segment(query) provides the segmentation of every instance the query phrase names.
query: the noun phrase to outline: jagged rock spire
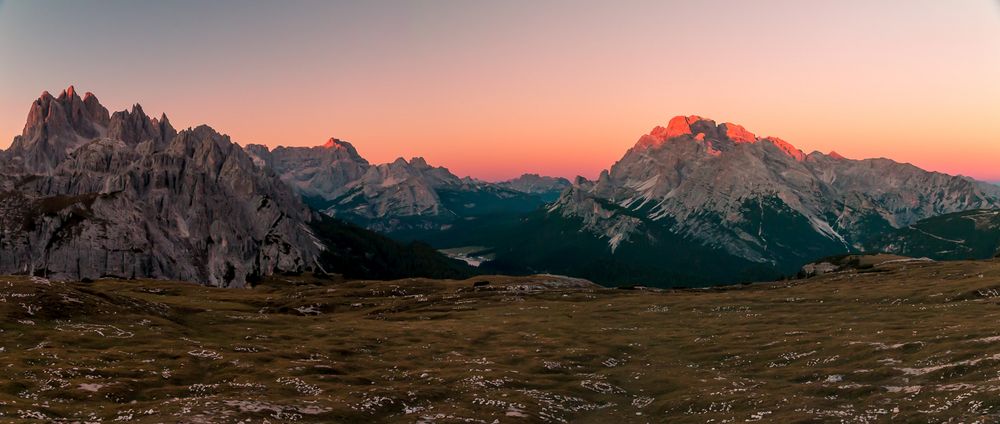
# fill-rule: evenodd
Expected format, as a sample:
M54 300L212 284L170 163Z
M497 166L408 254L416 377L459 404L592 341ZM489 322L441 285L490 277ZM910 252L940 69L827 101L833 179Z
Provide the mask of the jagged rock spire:
M159 120L150 118L143 110L140 104L135 104L130 111L119 111L112 115L108 133L108 137L126 142L127 144L134 145L150 140L154 145L161 146L170 141L177 134L164 113Z
M45 90L31 105L22 134L14 140L9 149L3 153L3 157L10 166L34 173L48 173L73 150L82 144L106 134L110 119L107 109L103 107L93 94L87 93L83 100L78 96L74 86L70 86L55 97Z

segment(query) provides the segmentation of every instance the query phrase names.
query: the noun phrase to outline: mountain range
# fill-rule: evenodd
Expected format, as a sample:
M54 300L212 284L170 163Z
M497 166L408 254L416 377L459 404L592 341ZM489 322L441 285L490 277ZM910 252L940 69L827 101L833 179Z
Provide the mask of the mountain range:
M476 261L483 272L525 273L550 272L586 277L607 284L694 285L775 278L795 272L804 264L819 257L848 252L895 251L910 227L928 218L959 212L1000 207L1000 188L968 178L931 172L887 159L850 160L836 153L806 153L778 137L759 137L738 124L722 123L696 116L679 116L643 135L622 158L593 181L577 177L575 182L531 175L503 183L486 183L454 175L419 158L370 166L351 145L333 139L326 147L345 151L320 168L335 168L345 163L355 179L328 191L317 188L327 184L326 174L312 172L315 162L299 161L308 165L283 171L283 180L300 187L302 174L314 175L315 182L299 189L320 210L404 240L418 239ZM296 156L318 151L322 148L294 148ZM291 150L278 147L272 154Z
M548 214L578 221L582 230L606 241L611 256L625 245L646 250L674 244L676 237L702 248L715 249L719 258L731 256L787 274L811 259L838 252L880 250L879 237L933 216L975 209L992 209L1000 206L1000 190L995 186L966 178L925 171L914 166L885 159L849 160L838 154L805 153L777 137L758 137L741 126L693 116L672 118L666 127L657 127L639 139L635 146L595 181L580 180L547 210Z
M265 275L311 271L377 276L424 275L465 275L465 267L421 245L400 245L382 236L315 213L272 169L254 162L254 158L227 137L204 125L176 132L165 115L158 119L147 116L139 105L110 115L91 92L81 98L71 86L57 97L45 92L32 104L24 130L0 156L0 273L40 275L55 279L120 278L161 278L194 281L213 286L242 287Z
M499 183L490 183L467 177L461 179L446 168L431 166L421 157L409 159L399 158L389 163L373 165L359 155L356 149L348 142L331 138L325 145L314 147L278 147L272 150L263 145L247 145L246 150L256 162L272 167L279 176L301 194L309 205L330 216L341 218L400 239L423 238L429 233L450 229L456 222L521 214L537 209L556 198L571 183L566 179L527 174L515 179Z
M44 92L30 107L25 129L0 157L0 271L72 279L108 277L183 279L216 286L239 287L274 273L335 273L354 278L455 277L481 273L555 273L587 278L605 284L690 286L769 279L787 275L816 258L845 253L877 251L942 258L990 257L996 254L1000 186L926 170L887 159L850 160L836 153L804 152L778 137L759 137L740 125L681 115L651 130L596 180L556 178L531 174L496 183L458 176L419 157L372 165L350 142L333 138L318 147L240 146L206 125L176 131L165 115L150 119L139 106L110 114L90 92L81 98L72 86L56 97Z

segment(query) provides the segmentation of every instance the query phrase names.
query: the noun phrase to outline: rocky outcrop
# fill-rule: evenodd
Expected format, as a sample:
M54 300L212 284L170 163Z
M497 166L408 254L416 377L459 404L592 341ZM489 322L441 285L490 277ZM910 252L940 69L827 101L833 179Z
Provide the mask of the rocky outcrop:
M754 143L758 140L755 134L748 131L742 126L730 123L724 123L719 125L719 129L726 138L736 143Z
M179 279L226 287L242 287L255 278L280 272L300 272L314 267L322 247L315 239L307 226L314 217L298 196L270 171L255 164L251 156L225 136L206 126L176 132L165 117L151 120L138 105L110 117L91 94L81 102L71 88L55 100L44 94L33 106L25 132L3 156L4 162L23 171L0 176L0 273L26 273L56 279L77 279L106 277Z

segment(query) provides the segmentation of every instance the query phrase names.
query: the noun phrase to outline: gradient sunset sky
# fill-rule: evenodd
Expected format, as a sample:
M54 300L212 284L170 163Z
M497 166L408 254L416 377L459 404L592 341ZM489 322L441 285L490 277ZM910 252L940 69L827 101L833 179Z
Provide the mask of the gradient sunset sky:
M835 150L850 158L887 157L928 169L1000 181L1000 4L996 0L802 1L540 1L414 1L268 2L232 1L0 1L0 148L21 132L30 103L45 89L56 94L72 83L80 92L93 91L110 110L121 110L138 101L150 115L165 112L177 128L207 123L241 143L310 147L334 136L352 142L368 160L379 163L417 155L460 174L496 181L525 173L592 177L618 159L644 133L676 116L693 114L741 124L758 135L777 135L807 152Z

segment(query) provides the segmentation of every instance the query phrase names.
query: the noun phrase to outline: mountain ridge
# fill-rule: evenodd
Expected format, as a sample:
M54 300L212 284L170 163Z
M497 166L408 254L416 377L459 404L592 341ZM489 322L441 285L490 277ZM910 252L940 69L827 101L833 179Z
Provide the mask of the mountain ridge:
M422 157L374 165L355 157L348 164L360 164L354 180L322 193L309 203L328 214L404 240L424 240L439 248L474 254L476 262L489 272L518 273L549 272L576 275L607 283L638 283L624 278L641 278L656 284L732 282L779 277L814 259L835 254L876 249L883 235L935 215L1000 206L1000 189L968 178L927 171L884 158L853 160L836 153L805 152L777 136L760 137L741 125L694 116L679 116L641 136L622 158L593 181L579 176L575 181L529 174L507 182L487 183L470 178L459 178L445 168L430 166ZM618 269L621 277L573 262L604 263L604 269ZM721 265L718 270L706 268L711 256ZM645 251L678 258L660 261ZM526 202L511 191L537 196ZM546 234L527 243L526 234ZM575 240L576 248L556 239ZM341 166L337 161L326 161L328 168ZM694 262L706 265L685 271ZM308 148L298 148L300 152L317 152Z
M899 231L935 216L1000 207L1000 187L884 159L851 160L836 153L806 153L776 136L760 137L741 125L695 116L679 116L641 136L623 156L594 180L557 178L531 174L495 184L456 175L419 157L372 165L350 142L334 138L314 147L241 146L206 125L177 131L165 114L151 119L139 105L110 114L91 92L80 97L72 85L57 96L44 92L31 106L24 130L0 156L0 207L8 216L0 229L0 270L81 278L146 276L195 280L221 286L242 286L265 274L322 269L321 257L353 270L352 261L369 260L357 249L374 249L392 255L367 262L355 272L379 272L389 264L411 270L424 266L444 275L462 275L424 246L399 247L363 232L339 228L346 221L406 242L426 240L437 248L456 248L482 257L482 269L516 273L554 272L629 284L634 277L662 285L767 278L822 256L892 247L890 237L913 237ZM318 225L339 236L351 252L322 253L332 242L313 234ZM399 254L425 258L421 264L399 262ZM118 252L97 258L84 252L95 247L100 252ZM334 219L320 218L308 206Z
M698 118L692 125L696 129L671 137L653 140L658 144L650 144L646 135L607 173L603 173L594 184L593 193L618 200L626 207L633 206L638 201L677 199L682 196L681 190L688 189L686 178L700 178L712 182L711 191L720 191L720 178L728 178L727 194L732 198L752 197L756 191L778 189L782 184L793 185L793 189L777 193L782 201L801 211L800 203L805 199L795 199L792 192L806 192L803 188L832 191L845 190L857 195L861 189L851 186L874 181L874 168L892 168L893 173L883 172L887 180L880 180L898 190L904 183L893 177L915 178L924 177L935 180L931 184L944 185L951 183L967 186L978 198L966 200L958 209L974 209L990 204L996 206L1000 191L964 177L954 177L941 173L924 171L914 166L885 159L868 159L857 161L815 152L801 156L793 153L801 151L774 137L758 138L741 127L725 123L715 126L713 120ZM900 226L935 213L955 212L941 205L937 210L909 215L903 206L899 212L884 211L891 225ZM709 166L707 175L695 175L691 163ZM830 231L834 225L817 222L818 230L836 238ZM688 123L692 117L678 117L670 121ZM775 168L798 175L779 175L771 170ZM794 161L782 160L769 145ZM623 189L616 193L615 179L622 180ZM652 178L668 180L657 187ZM886 190L870 183L865 189ZM707 199L690 199L697 205ZM738 139L731 139L727 134L736 134ZM828 187L809 187L810 183ZM693 189L697 195L706 194ZM659 157L648 157L647 152ZM816 218L816 213L806 217ZM709 187L694 187L701 190Z
M569 183L566 179L529 174L507 181L492 183L468 177L459 177L443 167L430 165L423 157L399 158L387 163L373 164L364 159L350 142L332 138L326 144L310 147L278 147L271 149L262 145L248 145L244 148L258 161L273 167L280 177L306 198L308 204L327 215L340 218L359 225L403 239L419 238L415 234L447 228L458 220L497 213L521 213L534 209L555 198Z
M45 92L32 105L24 131L0 157L0 273L38 275L53 279L140 278L176 279L223 287L244 287L267 275L313 271L322 273L349 270L356 275L371 274L399 278L415 275L466 275L467 269L422 246L404 246L337 220L323 218L308 208L299 195L273 172L225 135L206 125L176 131L165 116L150 118L139 105L110 115L91 93L80 99L72 85L56 98ZM405 272L385 272L386 263L399 265Z
M580 264L565 263L553 268L538 268L541 263L528 261L536 252L545 251L551 258L571 251L555 241L536 240L540 245L525 246L502 234L480 246L503 246L497 250L479 249L511 272L556 272L614 284L688 285L714 274L716 283L748 281L761 276L734 258L771 269L771 279L794 272L803 264L822 256L883 248L876 243L882 235L933 216L966 210L1000 208L1000 189L965 177L951 176L884 159L851 160L837 154L805 153L777 137L758 137L740 125L694 116L680 116L640 137L624 156L595 180L579 178L545 209L545 216L522 219L521 228L507 229L507 233L539 231L539 224L557 219L564 233L584 234L604 242L604 249L585 241L590 251L572 253ZM581 264L601 260L626 261L635 275L647 275L666 264L686 272L678 276L631 281L596 275ZM672 259L677 253L696 248L733 266L720 280L718 270ZM454 247L447 237L439 237L442 247ZM659 253L650 257L643 251Z

